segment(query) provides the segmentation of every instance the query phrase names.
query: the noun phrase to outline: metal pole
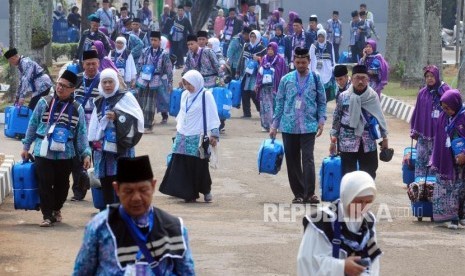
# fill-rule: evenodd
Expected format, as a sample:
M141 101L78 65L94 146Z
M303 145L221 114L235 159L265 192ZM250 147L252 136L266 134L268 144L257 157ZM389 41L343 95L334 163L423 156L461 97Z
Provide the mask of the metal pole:
M456 66L458 66L459 62L460 46L460 42L459 44L460 38L459 40L460 34L460 24L462 9L462 4L463 0L457 0L456 20L455 26L456 26L455 34L456 42Z

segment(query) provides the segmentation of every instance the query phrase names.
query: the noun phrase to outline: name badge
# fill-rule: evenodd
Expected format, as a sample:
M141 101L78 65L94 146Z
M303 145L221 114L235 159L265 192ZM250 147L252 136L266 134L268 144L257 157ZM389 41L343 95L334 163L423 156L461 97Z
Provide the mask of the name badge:
M447 137L445 146L448 148L452 147L451 146L451 142L450 137Z
M323 63L320 59L319 61L318 59L316 67L317 70L321 70L323 67Z
M298 109L302 108L301 107L302 101L300 100L296 100L295 104L295 108Z
M432 118L439 118L440 113L439 110L433 110L432 113Z

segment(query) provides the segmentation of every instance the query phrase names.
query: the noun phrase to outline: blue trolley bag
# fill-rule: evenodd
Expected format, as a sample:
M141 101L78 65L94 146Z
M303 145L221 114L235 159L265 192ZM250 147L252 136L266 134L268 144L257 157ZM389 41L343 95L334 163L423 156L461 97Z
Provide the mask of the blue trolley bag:
M231 116L230 111L232 107L232 93L229 89L222 87L214 87L212 91L212 94L215 100L217 106L219 118L222 119L229 119Z
M413 138L412 141L411 146L404 149L404 159L402 165L402 175L403 183L408 185L409 184L415 181L415 165L417 157L417 152L415 148L413 146ZM406 158L407 155L410 155L409 158Z
M36 175L34 159L32 155L29 155L28 159L14 165L12 170L13 184L14 208L24 210L40 210L40 200Z
M241 102L241 80L233 80L229 83L228 88L232 93L232 106L235 108L240 108Z
M330 156L324 158L322 164L320 171L320 185L321 197L322 201L328 201L330 202L339 199L340 195L340 187L342 176L342 167L341 160L340 156Z
M266 139L262 144L259 149L258 156L258 167L259 173L266 173L270 174L275 175L279 172L282 164L284 153L284 148L282 142L274 139Z
M433 212L432 195L435 184L436 185L437 181L436 177L432 176L428 176L429 167L425 177L419 177L415 178L415 182L410 183L408 187L408 195L411 201L412 213L416 217L418 221L422 221L423 217L429 217L433 222Z
M104 201L102 188L91 187L92 196L93 204L96 209L102 210L106 208Z
M5 110L5 124L4 133L6 137L20 139L24 138L26 133L29 121L32 115L32 110L25 106L8 106Z
M182 88L177 88L172 91L170 95L169 114L171 116L176 117L178 114L180 110L181 101L181 97L183 92Z

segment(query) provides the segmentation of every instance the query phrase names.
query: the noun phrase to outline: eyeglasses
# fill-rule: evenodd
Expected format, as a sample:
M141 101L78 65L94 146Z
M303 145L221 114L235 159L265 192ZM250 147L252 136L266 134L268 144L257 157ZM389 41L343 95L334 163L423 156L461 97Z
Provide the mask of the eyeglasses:
M74 88L72 87L74 86L69 86L64 84L60 82L57 82L56 86L59 87L66 89Z

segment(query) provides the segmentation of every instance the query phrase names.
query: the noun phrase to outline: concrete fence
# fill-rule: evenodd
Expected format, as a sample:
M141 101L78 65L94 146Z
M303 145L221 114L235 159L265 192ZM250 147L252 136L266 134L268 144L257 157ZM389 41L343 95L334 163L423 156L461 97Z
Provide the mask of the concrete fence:
M7 196L11 193L12 193L12 170L14 163L14 156L12 155L7 155L0 153L0 204L2 204Z

